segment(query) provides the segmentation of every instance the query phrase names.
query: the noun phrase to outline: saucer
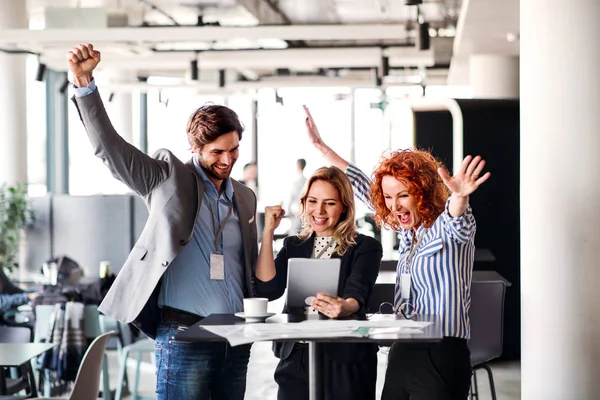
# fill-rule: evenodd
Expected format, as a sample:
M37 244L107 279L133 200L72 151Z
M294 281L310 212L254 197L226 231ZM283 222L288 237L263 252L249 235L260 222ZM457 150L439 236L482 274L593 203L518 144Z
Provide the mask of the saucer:
M274 313L266 313L265 315L259 316L245 316L244 312L238 312L234 314L234 315L238 317L243 318L247 321L246 322L252 323L257 322L264 322L267 318L272 316L276 314Z

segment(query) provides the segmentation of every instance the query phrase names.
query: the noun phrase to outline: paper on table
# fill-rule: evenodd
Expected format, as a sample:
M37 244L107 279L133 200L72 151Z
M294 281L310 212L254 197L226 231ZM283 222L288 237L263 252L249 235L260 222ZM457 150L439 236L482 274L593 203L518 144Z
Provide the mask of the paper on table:
M393 329L395 334L415 334L422 333L421 329L433 323L419 321L375 318L375 320L360 321L356 320L331 320L305 321L298 323L266 323L239 325L217 325L201 326L206 330L223 337L233 346L250 343L257 341L266 341L282 339L307 339L341 337L363 337L371 334L375 328L388 328Z
M365 335L355 334L346 329L342 330L333 330L323 331L322 327L318 332L313 330L305 331L300 331L293 327L288 327L287 324L248 324L243 326L217 325L201 326L205 329L226 339L231 346L251 343L257 341L267 341L294 338L295 339L325 338L330 337L359 336ZM276 329L259 329L268 325L276 326Z

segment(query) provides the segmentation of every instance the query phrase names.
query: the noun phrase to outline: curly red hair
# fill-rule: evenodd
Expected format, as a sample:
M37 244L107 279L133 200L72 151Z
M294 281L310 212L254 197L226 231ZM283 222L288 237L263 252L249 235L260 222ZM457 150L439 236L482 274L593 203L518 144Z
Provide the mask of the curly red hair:
M384 226L399 231L402 227L397 219L386 206L381 184L384 176L392 176L406 185L410 194L415 198L418 213L425 227L431 227L440 214L444 211L445 203L451 193L437 172L438 168L445 168L443 164L427 151L409 150L396 150L383 160L374 172L374 177L371 189L371 199L376 216L376 221L379 226Z

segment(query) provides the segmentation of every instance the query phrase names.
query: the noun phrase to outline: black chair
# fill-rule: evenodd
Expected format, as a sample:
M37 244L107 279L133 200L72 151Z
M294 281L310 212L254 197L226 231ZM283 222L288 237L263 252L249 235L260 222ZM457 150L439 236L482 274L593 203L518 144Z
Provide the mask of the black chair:
M471 288L471 302L469 314L471 326L471 335L468 344L471 354L471 363L473 371L473 383L471 388L470 399L479 399L478 393L476 371L483 368L487 373L489 381L492 400L497 400L492 370L487 363L501 355L503 343L503 321L506 284L503 280L481 282L473 281Z
M382 260L380 264L380 272L383 271L387 271L396 272L397 268L398 261L396 260Z
M6 380L7 394L16 394L26 389L29 397L37 397L37 390L35 384L35 380L31 361L30 361L18 367L19 377ZM30 329L26 327L6 326L0 324L0 343L29 343L32 339L32 333Z
M380 312L384 314L393 314L393 307L389 305L380 306L384 303L389 303L393 304L394 290L394 283L385 283L383 284L376 284L374 287L367 304L367 308L366 313L371 314Z

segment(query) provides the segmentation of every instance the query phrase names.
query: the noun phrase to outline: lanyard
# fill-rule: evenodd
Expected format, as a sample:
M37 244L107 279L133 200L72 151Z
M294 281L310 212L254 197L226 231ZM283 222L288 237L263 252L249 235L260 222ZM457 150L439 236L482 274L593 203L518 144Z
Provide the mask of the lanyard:
M228 214L222 222L219 228L217 228L217 219L210 200L209 198L209 206L211 213L212 217L215 236L214 245L215 243L215 250L217 254L221 254L220 245L221 235L225 227L227 221L232 213L233 206L231 203L229 206ZM218 206L218 198L217 200L217 208Z
M424 236L424 235L427 230L427 228L423 228L416 242L413 240L411 243L411 247L405 263L405 273L410 273L410 269L412 265L412 261L415 253Z
M317 259L321 259L320 258L330 247L334 242L335 239L333 238L331 239L330 239L326 246L313 258Z

